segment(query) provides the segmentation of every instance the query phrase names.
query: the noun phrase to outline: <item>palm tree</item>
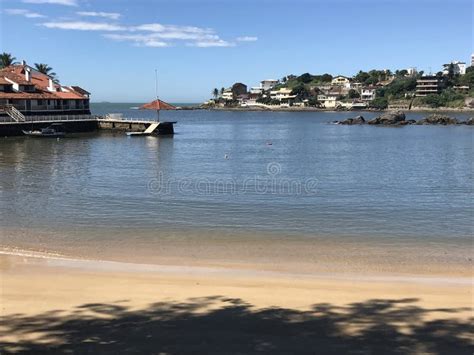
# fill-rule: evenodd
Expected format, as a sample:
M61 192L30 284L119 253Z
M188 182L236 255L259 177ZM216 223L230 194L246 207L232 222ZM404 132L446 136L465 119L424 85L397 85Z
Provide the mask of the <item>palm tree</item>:
M35 63L34 65L36 70L39 72L48 76L55 82L58 82L57 74L51 70L53 70L53 68L49 67L49 65L42 63Z
M10 53L2 52L4 53L0 54L0 69L7 67L11 65L16 64L16 58L11 55Z
M222 95L224 93L225 89L223 86L220 90L220 94Z
M214 88L212 92L212 96L213 95L215 99L217 99L219 94L219 90L216 88Z

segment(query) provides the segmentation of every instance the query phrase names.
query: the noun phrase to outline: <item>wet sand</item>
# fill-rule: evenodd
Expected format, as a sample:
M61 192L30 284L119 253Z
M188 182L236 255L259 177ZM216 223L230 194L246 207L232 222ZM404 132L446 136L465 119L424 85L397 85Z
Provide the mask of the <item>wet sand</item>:
M56 234L32 231L4 230L0 233L0 253L27 255L38 253L55 257L90 260L189 267L209 267L285 273L301 275L341 274L363 276L398 276L471 277L473 268L472 242L457 239L435 240L372 238L362 238L307 236L285 236L274 234L261 234L257 236L250 233L223 234L212 232L160 231L159 234L135 233L126 230L106 233L97 236L80 233L60 233Z

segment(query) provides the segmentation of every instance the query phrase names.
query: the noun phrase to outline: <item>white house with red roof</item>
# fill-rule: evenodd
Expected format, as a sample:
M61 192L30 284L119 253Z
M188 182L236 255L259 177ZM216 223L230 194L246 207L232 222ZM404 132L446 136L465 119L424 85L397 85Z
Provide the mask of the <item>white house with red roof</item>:
M89 103L90 97L90 93L83 89L77 86L64 86L54 82L52 78L40 72L29 66L23 61L21 64L8 66L0 70L0 115L11 115L12 110L16 112L16 110L25 116L58 115L90 115L90 108Z

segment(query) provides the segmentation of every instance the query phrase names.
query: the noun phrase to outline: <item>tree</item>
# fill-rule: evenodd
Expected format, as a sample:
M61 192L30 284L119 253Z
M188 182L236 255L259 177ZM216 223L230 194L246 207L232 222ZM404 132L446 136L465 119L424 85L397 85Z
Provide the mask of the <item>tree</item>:
M369 106L376 109L383 110L387 108L388 106L388 101L386 98L382 97L376 97L375 99L370 102Z
M311 94L307 88L302 84L300 84L294 88L293 89L291 93L292 95L296 95L298 99L303 100L308 98L312 95Z
M15 56L14 58L10 53L2 52L4 53L0 54L0 69L4 68L17 63L16 60Z
M305 73L301 75L296 79L299 81L303 83L308 83L312 81L312 77L311 74L307 73Z
M219 90L216 88L214 88L212 92L212 96L213 95L215 99L217 99L219 95Z
M408 71L405 69L401 69L403 70L396 70L395 73L396 77L404 77L408 75Z
M367 72L363 72L362 70L358 72L354 78L356 82L365 83L366 80L370 78L370 76Z
M333 76L329 74L326 73L321 76L321 81L324 82L331 82L333 78Z
M256 100L257 103L266 104L270 104L271 100L272 99L268 96L262 97L264 96L260 97Z
M462 85L470 86L471 88L474 87L474 68L473 66L466 68L466 74L459 77L459 84Z
M406 93L414 91L416 87L417 83L415 78L411 77L398 77L388 85L383 88L383 95L376 95L379 96L388 96L391 98L403 98Z
M222 95L224 93L225 89L223 86L220 90L220 94Z
M308 99L308 105L312 107L319 107L321 106L319 101L318 101L316 97L313 96Z
M446 89L440 94L431 94L426 96L422 98L422 102L427 105L433 108L442 107L450 107L454 102L458 101L462 101L465 97L461 94L457 93L451 89Z
M360 98L360 94L355 90L354 89L350 89L348 93L348 97L352 99L359 98Z
M42 63L35 63L34 65L36 70L39 72L48 76L56 82L58 82L57 74L51 70L53 70L53 68L49 67L49 65Z

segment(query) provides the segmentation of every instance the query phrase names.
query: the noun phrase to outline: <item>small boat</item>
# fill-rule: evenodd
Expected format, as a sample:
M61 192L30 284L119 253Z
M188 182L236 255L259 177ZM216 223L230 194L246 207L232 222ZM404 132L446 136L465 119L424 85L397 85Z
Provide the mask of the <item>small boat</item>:
M21 131L27 136L35 137L54 138L60 138L65 137L66 134L64 130L64 126L62 124L58 123L54 123L46 128L39 130Z

